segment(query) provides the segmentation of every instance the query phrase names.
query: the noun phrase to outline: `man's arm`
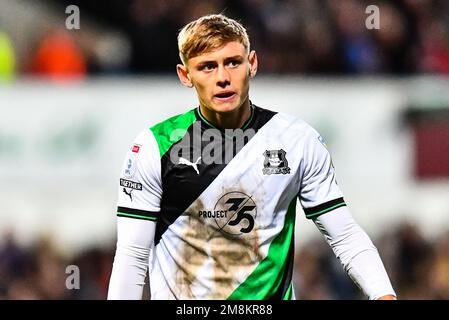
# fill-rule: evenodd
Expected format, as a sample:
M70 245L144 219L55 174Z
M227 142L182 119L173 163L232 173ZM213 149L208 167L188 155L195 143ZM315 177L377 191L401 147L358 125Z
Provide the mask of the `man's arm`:
M160 214L160 202L162 193L161 180L161 170L158 146L156 140L151 131L147 129L138 135L128 151L121 171L118 188L117 219L117 247L109 286L108 299L142 299L142 292L149 263L149 258L153 244L156 224Z
M359 288L372 300L391 300L396 299L396 294L393 289L386 271L376 248L366 233L356 222L351 215L347 207L341 207L313 219L314 222L325 238L342 264L346 272Z
M363 291L371 299L390 299L396 296L376 248L371 241L368 236L354 220L344 202L343 195L337 183L335 171L330 154L323 139L316 130L310 127L304 136L303 152L304 156L300 169L302 179L298 196L307 218L312 219L327 241L342 264L346 272L350 277Z
M118 240L109 287L108 296L109 300L121 299L125 300L129 299L138 300L142 299L142 295L148 264L150 253L153 244L156 222L137 219L131 219L123 217L117 217L117 236Z

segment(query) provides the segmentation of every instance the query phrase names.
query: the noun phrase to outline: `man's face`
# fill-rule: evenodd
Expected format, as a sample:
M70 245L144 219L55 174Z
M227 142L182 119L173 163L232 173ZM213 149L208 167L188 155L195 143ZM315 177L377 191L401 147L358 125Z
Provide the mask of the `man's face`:
M233 41L216 50L204 53L198 56L192 58L187 61L187 77L190 82L196 89L200 105L212 111L220 113L229 112L236 110L248 99L249 85L250 74L254 75L257 69L257 59L254 51L248 55L244 46L239 41Z

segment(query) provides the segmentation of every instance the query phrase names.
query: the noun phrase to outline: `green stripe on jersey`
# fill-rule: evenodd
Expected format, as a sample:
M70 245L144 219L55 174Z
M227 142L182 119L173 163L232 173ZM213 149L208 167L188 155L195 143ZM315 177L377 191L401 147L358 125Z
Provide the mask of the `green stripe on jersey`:
M289 286L289 287L285 295L284 294L283 300L292 300L293 288L293 286L291 282Z
M152 217L140 215L132 214L127 213L117 212L117 216L128 217L135 218L139 219L148 220L154 221L158 219L156 217Z
M294 233L294 228L296 212L296 198L294 198L290 204L287 211L282 231L276 237L271 244L269 248L268 254L248 277L244 282L240 284L228 298L230 300L260 300L267 299L274 295L280 286L287 267L287 260Z
M187 130L196 120L194 109L183 114L172 117L150 128L153 133L158 144L160 154L161 158L170 148L174 144L181 140L185 134Z
M316 217L323 214L331 211L343 206L346 206L346 204L347 203L344 202L340 203L328 208L315 213L306 215L306 218L311 218Z

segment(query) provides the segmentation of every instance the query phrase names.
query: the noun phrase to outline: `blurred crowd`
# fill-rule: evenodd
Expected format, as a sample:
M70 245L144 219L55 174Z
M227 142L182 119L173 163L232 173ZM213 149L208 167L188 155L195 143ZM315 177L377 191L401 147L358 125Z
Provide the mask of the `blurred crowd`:
M73 0L41 0L33 3L43 3L54 8L61 16L52 27L35 25L28 34L32 39L25 41L28 47L15 57L15 43L27 34L19 31L14 38L3 31L0 18L0 77L7 78L14 74L74 75L79 76L109 74L174 73L175 65L179 62L176 39L177 33L184 24L204 14L221 12L240 21L247 27L254 49L259 53L260 69L265 74L289 73L346 75L377 74L402 75L428 73L449 74L449 2L445 0L243 0L137 0L126 1L116 0L105 1ZM80 8L80 30L67 30L64 22L66 18L65 7L74 4ZM366 23L373 11L366 11L367 7L374 4L379 8L380 28L371 30L366 27ZM101 25L104 30L115 30L109 33L95 30L95 25ZM15 28L20 28L21 19L17 19ZM32 5L26 10L34 10Z
M404 300L449 300L449 229L444 233L431 238L425 237L418 225L408 222L403 222L372 239L378 250L399 299ZM326 299L366 299L360 291L344 272L340 263L335 257L330 248L323 239L315 239L309 243L299 252L295 262L296 266L296 276L294 280L297 299L305 300Z
M57 250L50 239L42 239L30 247L19 246L13 236L9 235L2 238L0 244L0 299L105 299L114 256L114 244L107 248L89 248L72 256L65 256L61 250ZM379 251L394 287L400 299L449 299L449 231L432 239L425 238L418 226L410 223L403 223L382 234L378 238L373 240ZM321 237L309 241L298 250L295 262L294 284L297 299L304 300L349 300L366 299L361 292L348 277L329 247ZM68 290L65 283L74 284L70 277L72 273L66 273L66 268L71 265L79 267L79 289ZM147 288L145 290L145 300L149 297Z
M105 299L107 295L107 289L113 261L113 249L97 248L89 248L73 256L67 256L62 250L58 250L54 241L49 238L43 237L30 246L20 245L12 234L8 234L1 239L0 246L0 300L5 299L15 300L20 299L30 300L41 299L53 300L58 299L77 299L84 300ZM79 271L79 279L74 278L77 276L72 266L76 266ZM76 289L79 283L79 290Z

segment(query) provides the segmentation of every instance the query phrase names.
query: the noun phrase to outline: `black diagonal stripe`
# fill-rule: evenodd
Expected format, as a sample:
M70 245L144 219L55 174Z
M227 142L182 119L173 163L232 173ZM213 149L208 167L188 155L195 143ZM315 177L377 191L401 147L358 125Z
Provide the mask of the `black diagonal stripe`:
M309 208L303 208L303 209L305 213L306 217L315 217L319 215L330 211L339 207L344 206L346 205L344 199L341 197L321 204L317 206Z
M194 123L187 130L186 135L169 149L161 158L162 191L161 208L161 214L156 227L155 244L158 244L162 236L167 229L202 193L214 180L226 166L226 163L218 164L213 163L207 165L201 162L198 165L199 175L192 166L175 164L170 159L170 151L177 146L184 146L190 150L190 155L197 155L186 159L191 162L195 162L205 146L208 144L208 141L201 141L201 150L194 150L194 145L192 144ZM256 132L270 120L277 113L254 106L254 114L246 129L254 129ZM222 150L225 155L226 153L225 147L233 147L232 153L234 156L241 150L236 150L236 143L230 144L225 144L225 139L222 139ZM205 130L211 128L210 125L203 121L196 110L195 112L201 128L201 134ZM245 138L244 145L249 141ZM225 132L221 131L223 138Z
M294 233L293 233L288 254L284 271L282 280L280 285L278 289L275 294L271 297L270 296L270 300L282 300L286 294L289 288L292 281L293 270L294 262L294 247L295 249Z
M121 213L130 214L143 217L153 218L157 218L161 215L160 214L159 212L154 212L136 209L132 208L122 207L117 207L117 213Z

